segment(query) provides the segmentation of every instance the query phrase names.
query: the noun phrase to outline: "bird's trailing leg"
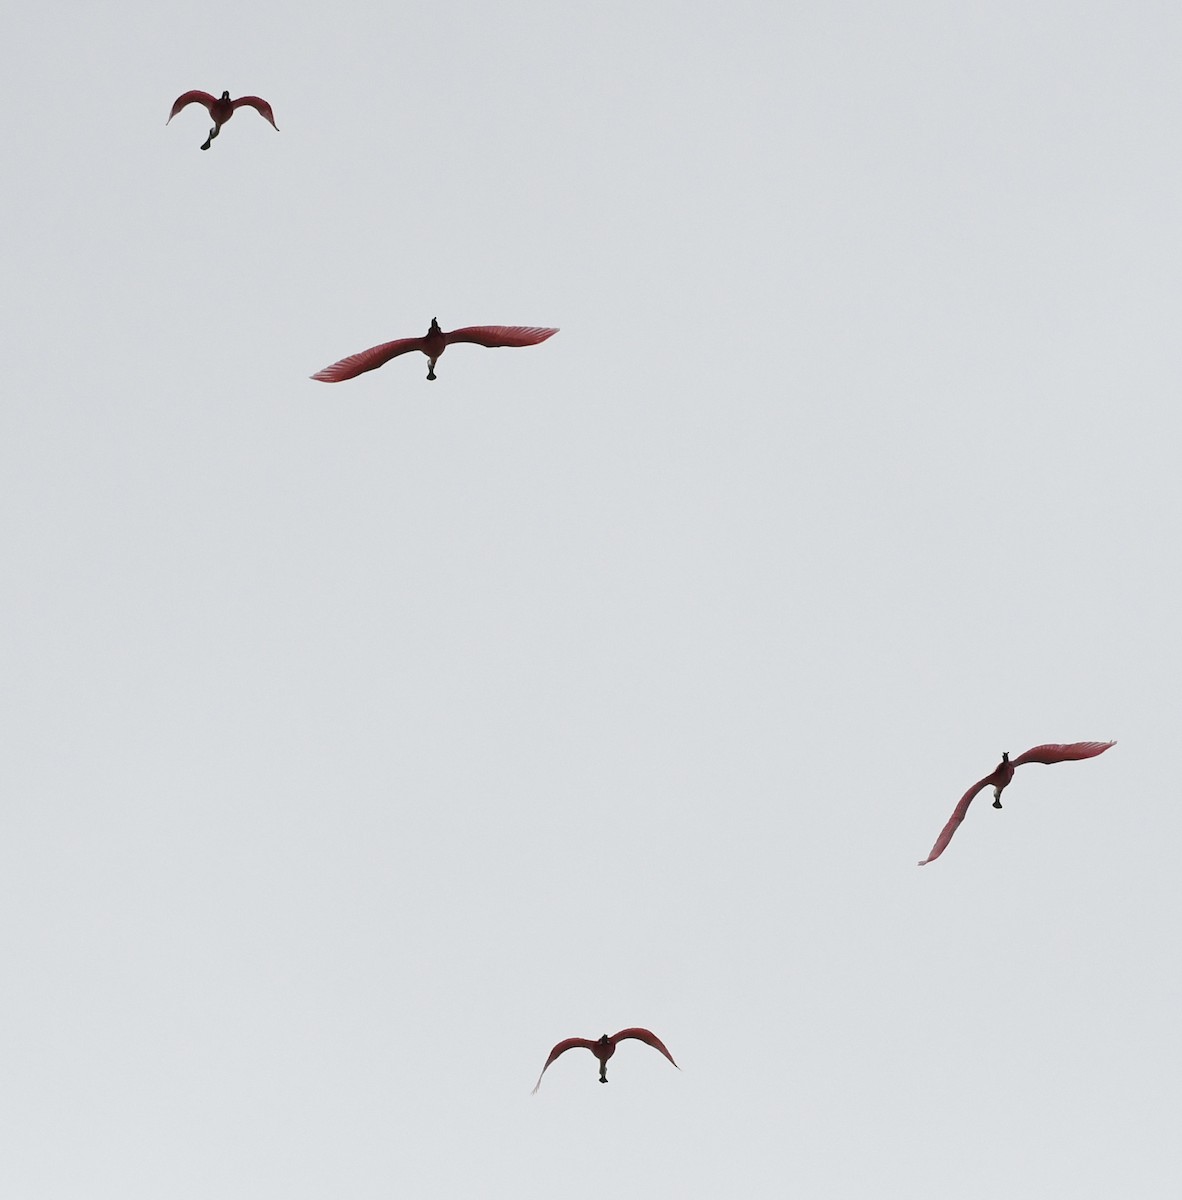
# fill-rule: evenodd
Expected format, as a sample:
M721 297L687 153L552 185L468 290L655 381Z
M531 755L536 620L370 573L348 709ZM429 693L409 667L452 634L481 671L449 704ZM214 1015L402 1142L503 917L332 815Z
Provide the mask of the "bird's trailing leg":
M1002 804L1000 799L1002 788L994 788L994 794L993 807L997 809L1002 809Z
M437 378L434 371L437 360L437 358L430 358L427 379L432 381Z
M206 142L200 147L203 150L207 150L210 148L212 140L216 138L220 131L220 125L216 125L211 130Z
M600 1075L599 1082L606 1084L608 1082L606 1074L606 1062L601 1062L600 1067Z

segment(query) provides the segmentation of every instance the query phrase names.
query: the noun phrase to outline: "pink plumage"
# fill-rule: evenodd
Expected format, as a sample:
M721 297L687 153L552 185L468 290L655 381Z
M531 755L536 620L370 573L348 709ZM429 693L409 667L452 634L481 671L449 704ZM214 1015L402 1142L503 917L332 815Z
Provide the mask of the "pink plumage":
M1067 744L1045 744L1034 747L1011 761L1007 752L993 772L973 785L961 798L926 859L920 861L918 865L923 866L933 861L943 853L956 830L962 822L972 801L980 791L989 786L995 789L994 807L1001 808L1000 796L1011 781L1016 767L1029 763L1053 764L1060 762L1081 760L1099 755L1115 744L1115 741L1103 742L1090 741Z
M560 1055L573 1048L585 1048L591 1051L600 1062L600 1083L607 1083L606 1070L608 1060L614 1055L618 1043L629 1038L640 1040L661 1053L676 1067L678 1066L661 1040L649 1030L639 1027L629 1027L611 1036L605 1034L597 1040L576 1037L565 1039L554 1046L546 1061L533 1090L535 1094L547 1069Z
M395 357L413 350L423 350L425 338L403 338L376 346L348 356L312 375L312 379L324 382L341 382L378 368Z
M554 328L540 327L494 326L477 326L458 329L444 334L447 344L462 343L471 343L490 348L505 347L522 347L534 345L544 341L558 331Z
M1034 747L1013 760L1014 767L1029 763L1052 764L1065 761L1077 761L1097 756L1116 744L1115 741L1102 742L1090 741L1068 744L1045 744Z
M204 106L214 122L214 126L201 149L208 149L213 139L217 137L221 128L232 116L235 110L243 106L252 107L258 112L278 131L270 104L257 96L244 96L232 101L227 90L218 99L205 91L193 90L182 94L174 103L170 112L166 125L189 104L198 103Z
M342 359L310 376L314 380L333 383L347 380L380 367L394 358L412 351L423 352L429 358L428 379L435 380L435 363L449 345L456 343L472 343L487 347L523 347L539 344L558 332L557 328L512 326L482 326L466 327L448 332L442 330L434 318L427 333L422 337L403 338L375 346Z

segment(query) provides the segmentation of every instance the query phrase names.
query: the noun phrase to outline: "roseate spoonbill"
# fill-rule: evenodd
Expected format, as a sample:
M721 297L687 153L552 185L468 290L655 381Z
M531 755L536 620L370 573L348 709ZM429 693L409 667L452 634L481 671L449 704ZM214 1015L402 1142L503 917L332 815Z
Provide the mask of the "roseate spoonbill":
M1103 742L1090 741L1068 744L1047 744L1036 746L1011 761L1008 752L1003 753L1002 759L993 772L973 785L963 796L940 834L927 858L917 864L923 866L939 857L946 848L956 830L963 820L971 802L980 791L989 786L994 786L993 807L1001 809L1001 792L1011 783L1016 767L1029 763L1051 764L1090 758L1099 755L1115 744L1115 741Z
M661 1053L676 1067L678 1066L667 1049L657 1036L645 1028L632 1027L624 1029L609 1037L606 1033L599 1039L595 1041L583 1038L568 1038L554 1046L533 1089L533 1094L537 1092L546 1069L561 1055L571 1048L588 1048L600 1062L600 1083L607 1083L606 1071L608 1060L614 1055L618 1041L630 1038L641 1040Z
M205 106L214 122L214 126L201 149L208 150L213 139L217 137L223 124L229 121L236 109L244 105L254 108L278 131L270 104L257 96L244 96L231 101L228 91L223 91L221 97L216 99L208 93L198 90L183 93L173 104L167 123L189 104L196 102Z
M486 326L466 327L448 332L442 330L434 317L425 337L399 339L351 355L312 375L312 379L325 382L340 382L377 368L399 355L416 350L425 354L429 360L427 380L436 380L434 369L438 359L449 345L459 342L473 343L487 347L523 347L541 343L557 332L557 328L506 326Z

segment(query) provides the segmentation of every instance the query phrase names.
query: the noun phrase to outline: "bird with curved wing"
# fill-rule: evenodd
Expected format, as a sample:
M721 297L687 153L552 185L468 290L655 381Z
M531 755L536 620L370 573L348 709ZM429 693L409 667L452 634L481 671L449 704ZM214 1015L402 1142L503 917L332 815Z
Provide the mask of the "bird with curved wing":
M551 1051L532 1091L536 1093L547 1068L561 1055L571 1048L585 1048L591 1051L599 1061L600 1067L599 1082L608 1083L606 1074L607 1062L615 1052L618 1042L631 1038L640 1040L663 1054L674 1066L678 1066L665 1046L657 1036L647 1029L631 1026L611 1036L605 1034L597 1040L574 1037L559 1042Z
M972 801L979 792L991 785L994 789L993 807L1001 809L1001 792L1011 783L1016 767L1029 763L1051 764L1086 759L1099 755L1117 743L1092 741L1067 744L1046 744L1037 746L1025 752L1014 760L1010 760L1008 752L1004 753L1001 761L991 773L973 785L963 796L940 834L927 858L919 862L920 867L929 863L941 855L964 818Z
M333 383L347 380L377 368L394 358L411 351L423 352L429 359L427 380L436 380L435 364L449 345L466 342L488 347L521 347L539 344L558 332L557 328L509 326L482 326L466 327L448 332L442 330L434 317L426 335L418 338L405 338L385 343L346 357L310 376L314 380Z
M218 135L222 126L230 119L237 108L247 106L254 108L278 131L270 104L257 96L244 96L231 101L228 91L224 91L219 99L204 91L194 90L183 94L174 102L166 125L190 103L200 103L206 108L215 123L201 149L208 150L212 142Z

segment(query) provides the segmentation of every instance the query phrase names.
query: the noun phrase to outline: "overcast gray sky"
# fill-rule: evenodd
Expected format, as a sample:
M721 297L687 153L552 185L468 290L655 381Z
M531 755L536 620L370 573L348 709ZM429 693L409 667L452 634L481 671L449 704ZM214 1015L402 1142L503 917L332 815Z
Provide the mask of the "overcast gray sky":
M1176 1198L1179 1194L1179 612L1182 12L1163 3L596 3L9 3L5 9L0 412L0 730L0 1194L20 1200L452 1197ZM425 328L440 323L560 325L535 349L452 348L429 384L419 355L337 386L306 378L342 356ZM982 797L939 862L917 869L962 792L1000 758L1041 742L1116 738L1119 746L1093 761L1020 770L1000 814ZM629 1041L600 1087L590 1054L569 1053L529 1092L552 1044L634 1025L656 1030L683 1069ZM164 127L172 100L188 88L267 97L281 133L244 109L205 154L206 113L192 107Z

